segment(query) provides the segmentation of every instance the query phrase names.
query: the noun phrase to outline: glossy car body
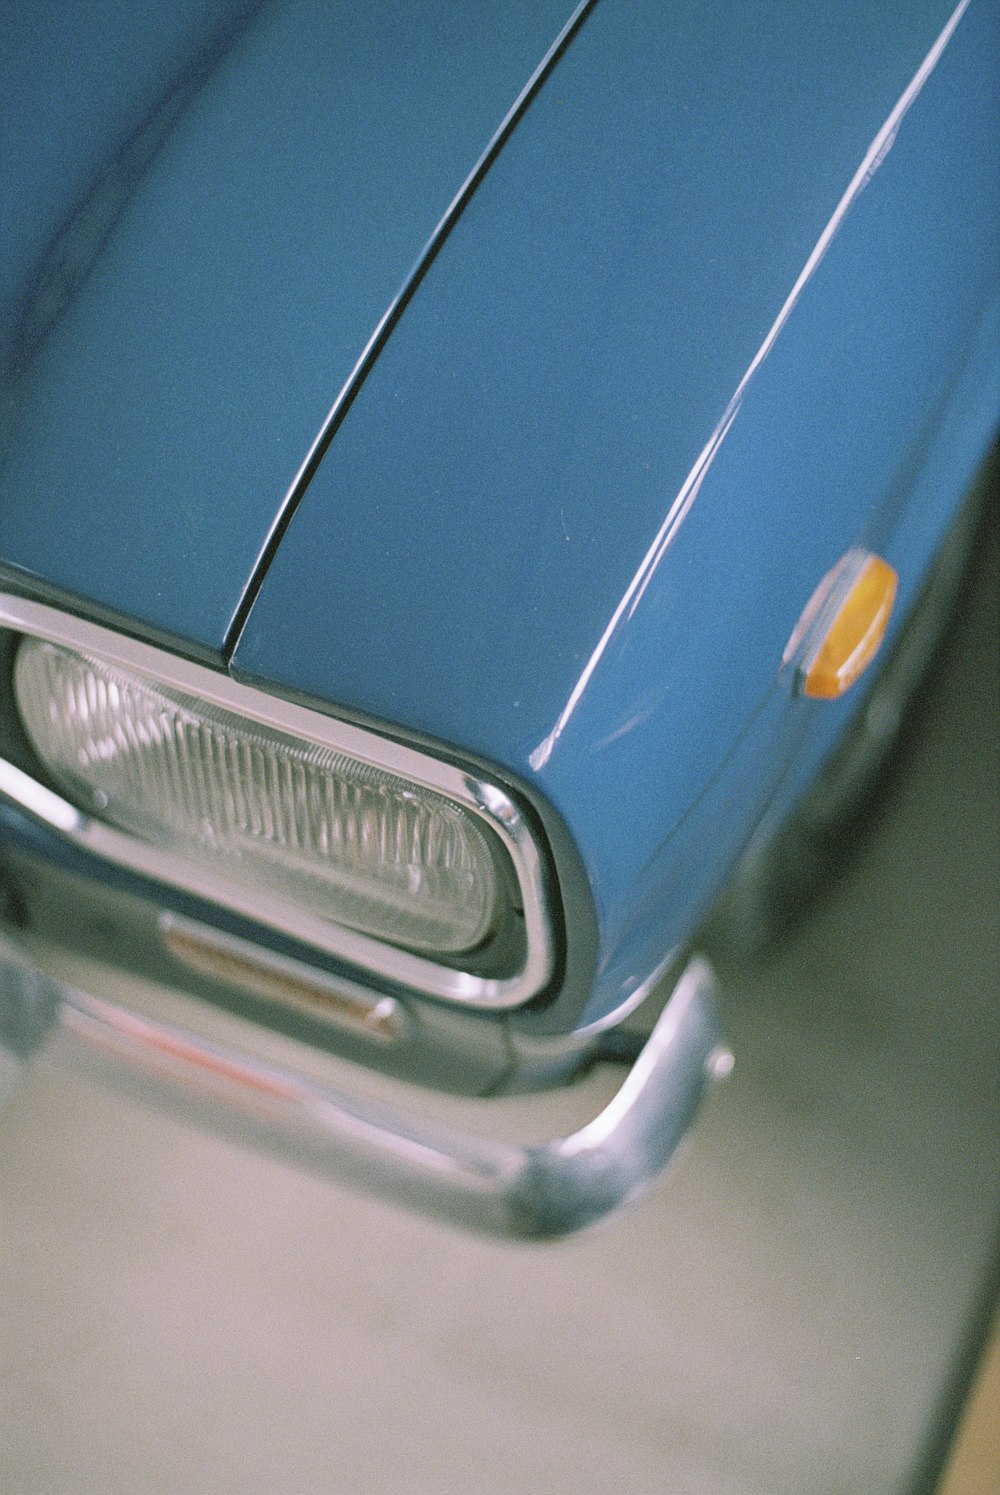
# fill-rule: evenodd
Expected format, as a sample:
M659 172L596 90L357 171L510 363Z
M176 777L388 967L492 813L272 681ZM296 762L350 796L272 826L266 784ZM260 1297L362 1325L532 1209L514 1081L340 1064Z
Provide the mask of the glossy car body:
M791 813L860 710L867 682L836 702L807 700L788 643L819 582L852 550L883 555L900 576L889 653L993 434L1000 405L995 4L837 5L822 14L777 7L744 18L729 4L658 6L599 1L463 11L302 5L191 5L151 19L95 4L39 24L29 8L9 7L6 105L11 121L3 338L5 401L0 548L7 628L24 629L25 607L146 649L423 754L510 797L539 851L551 959L544 983L504 1011L475 1011L333 953L176 883L90 854L8 791L1 809L12 904L29 920L76 903L84 926L113 920L104 946L142 964L171 957L121 933L166 913L399 1000L409 1015L406 1039L387 1048L319 1023L309 1034L379 1066L473 1092L526 1081L580 1057L592 1033L624 1016L699 927L756 829Z

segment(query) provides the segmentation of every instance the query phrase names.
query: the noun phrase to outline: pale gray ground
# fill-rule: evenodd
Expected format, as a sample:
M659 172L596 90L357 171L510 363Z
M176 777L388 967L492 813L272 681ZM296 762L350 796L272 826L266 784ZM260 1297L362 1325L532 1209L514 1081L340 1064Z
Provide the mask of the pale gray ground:
M1000 1211L997 970L998 806L997 547L982 569L895 793L847 873L781 953L752 975L725 972L726 1021L739 1068L706 1109L692 1140L656 1194L632 1214L569 1244L517 1248L462 1236L299 1174L90 1089L40 1072L22 1089L0 1127L0 1488L14 1495L108 1495L112 1492L434 1492L673 1492L677 1495L871 1495L908 1490L990 1266Z

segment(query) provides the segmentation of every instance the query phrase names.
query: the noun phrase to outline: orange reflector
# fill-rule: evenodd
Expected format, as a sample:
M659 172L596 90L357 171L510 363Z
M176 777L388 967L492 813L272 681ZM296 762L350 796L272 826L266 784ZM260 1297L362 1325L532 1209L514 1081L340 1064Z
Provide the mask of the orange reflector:
M842 695L861 675L875 656L883 639L893 607L897 588L897 574L889 564L875 555L869 555L865 561L812 656L802 667L803 691L809 698L834 699Z
M393 998L364 990L354 983L312 972L300 963L260 951L245 941L203 927L178 916L163 915L159 923L162 940L171 954L194 970L219 981L234 984L258 996L297 1007L386 1043L401 1037L403 1019L399 1004Z

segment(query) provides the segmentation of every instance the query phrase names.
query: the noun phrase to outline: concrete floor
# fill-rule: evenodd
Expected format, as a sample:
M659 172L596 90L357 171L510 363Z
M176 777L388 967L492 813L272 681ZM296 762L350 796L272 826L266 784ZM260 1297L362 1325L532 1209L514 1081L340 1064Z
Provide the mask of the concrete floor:
M110 1492L519 1492L669 1492L673 1495L883 1495L926 1488L993 1270L1000 1208L1000 1128L997 891L1000 881L996 529L892 795L855 859L782 950L757 971L723 971L725 1015L739 1067L706 1107L691 1140L658 1191L631 1214L566 1244L519 1248L459 1235L41 1069L23 1087L3 1120L0 1160L0 1488L14 1495L106 1495Z

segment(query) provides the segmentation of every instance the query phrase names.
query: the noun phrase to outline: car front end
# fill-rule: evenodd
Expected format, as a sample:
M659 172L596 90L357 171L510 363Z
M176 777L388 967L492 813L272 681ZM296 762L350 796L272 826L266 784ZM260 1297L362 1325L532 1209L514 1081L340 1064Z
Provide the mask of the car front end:
M55 1042L250 1119L297 1157L347 1160L376 1186L490 1228L549 1235L584 1224L644 1188L675 1149L709 1080L729 1066L696 936L755 832L791 812L858 716L878 669L818 699L809 675L864 575L891 578L869 654L892 651L992 435L1000 403L995 134L984 67L997 16L985 3L887 19L881 48L857 7L828 29L785 15L734 35L729 6L623 9L606 0L457 28L435 7L419 26L397 13L379 35L346 8L207 6L193 31L129 37L130 86L112 95L95 67L61 95L63 148L46 217L25 212L1 349L7 367L0 567L5 1039L22 1059ZM268 1034L442 1091L484 1096L567 1078L610 1051L607 1035L649 996L670 994L623 1087L594 1121L550 1143L502 1144L438 1126L267 1058ZM212 1034L217 1013L262 1039L259 1054ZM73 76L69 32L51 54L49 86ZM89 157L67 129L74 108L92 123ZM153 1001L109 999L122 971Z

